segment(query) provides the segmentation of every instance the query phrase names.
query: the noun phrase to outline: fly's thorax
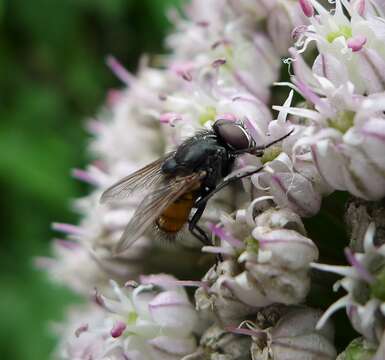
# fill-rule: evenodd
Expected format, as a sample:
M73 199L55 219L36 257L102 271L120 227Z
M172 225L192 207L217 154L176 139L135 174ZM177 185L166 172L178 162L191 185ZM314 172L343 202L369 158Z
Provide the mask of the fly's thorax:
M167 174L175 174L177 170L178 166L178 165L174 157L167 159L162 165L161 169L162 173Z

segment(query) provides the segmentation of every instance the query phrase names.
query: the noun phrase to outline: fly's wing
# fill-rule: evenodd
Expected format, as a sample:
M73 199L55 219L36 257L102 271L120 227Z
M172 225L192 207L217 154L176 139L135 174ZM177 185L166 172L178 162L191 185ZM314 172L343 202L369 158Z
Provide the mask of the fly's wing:
M158 184L163 180L163 176L161 171L161 167L164 161L171 157L175 153L173 152L167 154L161 158L151 163L122 179L117 182L104 191L100 199L100 203L105 203L115 201L123 200L136 191L147 188L150 188Z
M163 212L165 209L178 199L181 195L198 187L202 179L205 175L205 172L199 172L184 177L171 179L166 185L148 194L139 205L127 226L115 250L117 254L129 248L153 223Z

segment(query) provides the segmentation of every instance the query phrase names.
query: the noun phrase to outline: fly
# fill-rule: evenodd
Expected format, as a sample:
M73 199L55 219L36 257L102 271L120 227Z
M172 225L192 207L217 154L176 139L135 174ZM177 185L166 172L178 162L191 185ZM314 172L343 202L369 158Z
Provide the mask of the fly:
M287 134L265 145L257 146L254 140L242 123L219 119L213 125L212 130L203 130L186 140L174 151L140 169L117 182L105 191L101 197L101 204L125 199L136 191L146 191L147 193L127 225L115 250L117 254L130 247L149 228L155 225L158 230L170 238L176 236L187 223L190 232L203 243L208 244L209 240L205 232L198 224L209 199L217 192L234 181L253 175L262 169L260 168L224 179L231 172L236 158L242 154L248 153L257 156L262 156L265 149L289 136L293 130ZM190 216L193 209L197 210Z

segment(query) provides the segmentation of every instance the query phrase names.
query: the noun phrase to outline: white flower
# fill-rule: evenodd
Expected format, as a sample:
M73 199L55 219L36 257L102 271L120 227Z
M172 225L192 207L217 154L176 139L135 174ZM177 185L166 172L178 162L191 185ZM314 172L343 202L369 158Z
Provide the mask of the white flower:
M315 215L319 211L321 204L321 195L317 190L312 180L296 171L291 159L286 153L282 152L274 159L266 164L263 171L252 176L252 181L256 188L266 192L273 197L276 204L282 207L288 207L300 215L305 217Z
M306 48L308 41L315 41L319 54L314 66L316 74L322 76L339 85L343 82L352 81L358 94L370 94L384 90L385 50L384 44L385 24L382 18L365 11L365 5L362 1L354 3L340 0L335 0L335 8L333 12L329 12L316 0L302 0L301 4L305 14L309 17L311 24L301 39L304 43L302 51ZM316 16L314 9L318 12Z
M208 328L202 336L200 342L200 346L196 352L183 358L183 360L203 360L201 358L213 360L248 360L250 357L250 353L251 339L247 337L237 335L229 332L217 325L213 325Z
M106 359L117 360L123 358L144 359L148 360L157 359L178 359L195 351L196 345L193 333L197 320L197 314L189 301L186 292L180 287L172 284L178 282L172 277L165 274L142 279L146 282L153 281L167 285L136 285L129 282L124 288L120 288L113 280L111 284L115 295L114 299L105 297L96 292L95 297L96 303L101 306L100 313L91 315L89 324L83 320L74 331L73 335L68 337L68 345L63 345L67 351L62 354L61 359L80 359Z
M365 97L354 94L354 87L350 83L336 87L326 78L311 76L317 81L318 87L314 90L302 82L297 81L298 89L314 106L316 110L307 109L296 107L290 107L290 103L286 103L282 106L273 106L274 109L305 119L307 126L300 125L303 129L300 136L289 152L297 169L303 173L307 178L314 177L313 183L316 189L323 194L329 194L331 189L348 191L358 197L370 200L379 200L385 195L385 178L384 174L385 164L381 155L384 150L385 118L382 112L385 108L383 105L384 93L373 94ZM306 161L305 170L298 167L304 159ZM321 91L325 97L319 97L314 91ZM295 66L299 66L302 60L298 57ZM313 176L315 168L319 178Z
M101 269L100 266L89 250L79 243L71 240L57 240L53 242L53 258L45 257L39 257L34 260L38 267L46 270L50 278L60 284L67 286L72 290L83 295L89 295L90 287L95 286L104 287L108 280L108 274ZM104 266L111 266L107 262ZM123 269L126 271L129 269Z
M168 40L169 45L173 48L174 52L169 61L170 69L187 81L198 78L200 69L208 66L219 59L226 61L226 65L219 70L219 78L226 87L238 86L264 102L268 101L269 93L269 87L272 81L277 80L280 62L270 41L263 33L258 31L256 25L256 19L253 15L257 13L263 17L269 10L270 6L266 1L256 2L244 1L240 2L217 0L210 1L209 6L206 1L196 0L185 10L189 17L188 21L181 19L177 16L175 20L178 31L170 36ZM265 9L264 13L259 12L259 8ZM270 2L273 6L275 2Z
M336 351L333 345L333 340L334 334L333 327L329 324L320 331L314 328L320 315L319 311L309 308L297 308L293 307L284 315L280 319L274 326L263 331L250 329L249 332L253 339L253 344L251 348L252 360L285 359L290 360L327 359L334 360L336 357Z
M303 14L297 0L279 0L268 14L267 23L267 32L273 43L273 44L279 55L288 55L288 50L293 44L294 40L291 32L296 28L302 27L308 22ZM274 1L268 2L273 3Z
M364 241L364 253L353 253L350 249L346 248L346 256L351 266L335 266L320 264L312 264L312 267L320 270L333 272L344 276L345 277L336 283L335 290L342 286L347 294L329 307L320 320L316 327L321 328L328 317L339 308L346 307L347 313L353 327L367 339L371 342L378 343L382 335L383 329L383 320L385 313L384 277L385 265L385 244L378 247L374 244L375 227L373 223L368 227Z
M309 264L318 258L318 250L312 241L300 233L305 231L302 222L298 216L288 209L270 209L253 219L254 210L252 205L247 214L244 210L238 210L236 219L226 216L221 217L223 226L211 226L213 233L221 239L222 243L220 247L204 247L205 251L222 253L225 260L216 267L212 268L203 280L206 285L196 292L197 308L212 308L217 315L224 321L234 320L247 314L255 313L256 309L275 303L292 304L301 303L309 291L310 283L308 272Z

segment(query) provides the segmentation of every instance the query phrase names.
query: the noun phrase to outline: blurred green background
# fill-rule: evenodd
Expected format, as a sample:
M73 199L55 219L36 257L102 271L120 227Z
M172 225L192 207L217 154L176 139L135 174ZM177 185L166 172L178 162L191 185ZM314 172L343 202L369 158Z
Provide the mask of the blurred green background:
M83 167L87 160L86 147L88 135L84 129L85 120L94 115L102 104L109 88L121 86L104 64L106 54L114 54L129 70L134 70L141 52L157 53L162 51L162 40L170 25L165 16L166 10L177 0L0 0L0 171L1 213L0 220L1 234L0 257L0 359L5 360L41 360L48 359L56 341L48 331L48 322L63 317L64 306L74 299L66 290L52 285L44 275L33 268L33 257L48 254L50 241L54 234L50 229L51 221L76 222L76 216L69 211L71 199L86 193L87 189L70 177L70 168Z

